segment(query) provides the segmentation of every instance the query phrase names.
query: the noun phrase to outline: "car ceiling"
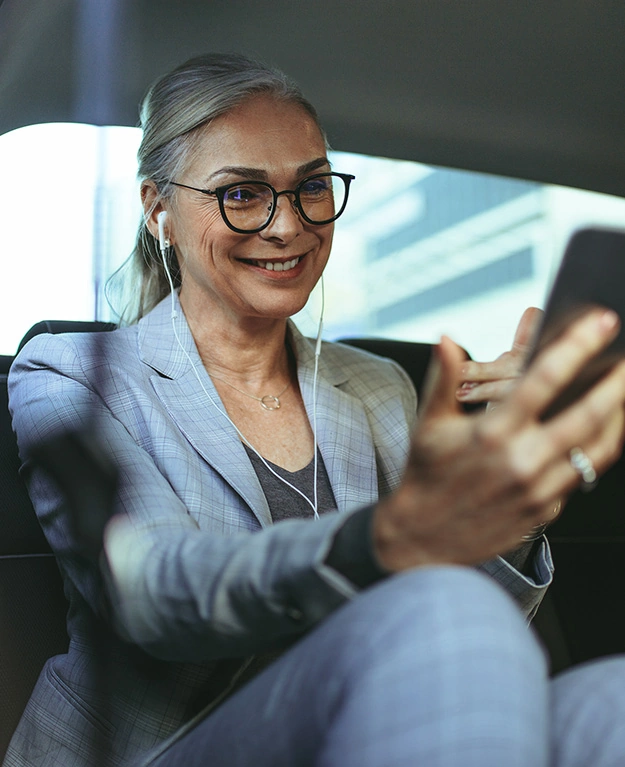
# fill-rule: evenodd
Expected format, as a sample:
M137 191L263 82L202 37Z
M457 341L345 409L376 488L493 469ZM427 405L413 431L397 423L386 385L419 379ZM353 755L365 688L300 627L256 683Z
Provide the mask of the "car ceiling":
M0 0L0 133L33 123L76 121L97 124L137 125L137 106L150 81L190 56L209 51L241 51L281 67L296 79L319 110L333 148L520 177L625 195L625 4L620 0L377 0L270 0L4 0Z

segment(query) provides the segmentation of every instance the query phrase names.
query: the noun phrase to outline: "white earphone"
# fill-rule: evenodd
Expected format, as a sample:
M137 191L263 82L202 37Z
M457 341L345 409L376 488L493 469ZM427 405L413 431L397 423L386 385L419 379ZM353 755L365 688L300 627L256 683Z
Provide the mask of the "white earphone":
M165 225L167 218L167 211L162 211L157 215L158 231L159 247L162 254L165 252L170 245L170 242L166 235L165 230Z
M171 298L172 304L171 315L172 321L178 317L175 307L174 296L174 287L170 271L167 262L167 251L170 246L170 242L165 232L165 226L167 218L167 211L161 211L157 217L158 231L159 247L163 264L164 270L170 286Z

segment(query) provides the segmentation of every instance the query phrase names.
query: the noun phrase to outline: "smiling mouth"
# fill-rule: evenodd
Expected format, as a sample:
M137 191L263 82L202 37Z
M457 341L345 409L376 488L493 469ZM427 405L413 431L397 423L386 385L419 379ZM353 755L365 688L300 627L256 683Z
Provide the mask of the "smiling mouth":
M270 271L288 271L292 269L302 260L303 256L300 256L284 262L276 261L275 262L269 261L250 260L246 262Z

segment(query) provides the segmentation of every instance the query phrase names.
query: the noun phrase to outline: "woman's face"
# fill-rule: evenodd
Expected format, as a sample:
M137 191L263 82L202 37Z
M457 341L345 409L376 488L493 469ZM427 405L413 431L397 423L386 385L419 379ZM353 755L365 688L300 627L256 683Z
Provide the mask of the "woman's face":
M194 313L195 319L221 317L227 321L245 321L249 319L284 319L302 309L326 265L331 248L333 225L315 226L303 221L291 204L292 195L279 196L276 214L268 227L256 234L239 234L228 228L221 216L217 198L179 187L168 213L169 235L178 255L182 270L181 302L187 314ZM207 126L185 170L175 181L203 189L210 189L237 181L256 180L269 182L278 191L295 188L306 176L330 169L324 141L316 124L303 108L264 95L252 98ZM266 264L281 265L268 270Z

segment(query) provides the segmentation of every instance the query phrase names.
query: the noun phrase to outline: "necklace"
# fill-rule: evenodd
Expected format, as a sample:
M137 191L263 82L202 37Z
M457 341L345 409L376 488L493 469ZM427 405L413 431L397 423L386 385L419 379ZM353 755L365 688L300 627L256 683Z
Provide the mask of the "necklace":
M258 401L265 410L272 411L279 409L281 406L280 398L290 386L290 382L289 380L283 390L278 395L265 395L262 397L258 397L238 388L225 379L211 373L211 378L216 378L237 391L254 400Z

